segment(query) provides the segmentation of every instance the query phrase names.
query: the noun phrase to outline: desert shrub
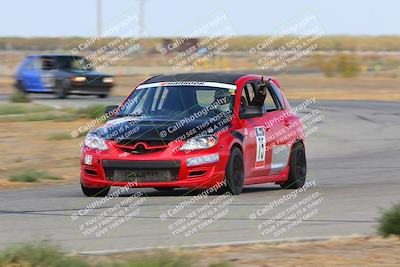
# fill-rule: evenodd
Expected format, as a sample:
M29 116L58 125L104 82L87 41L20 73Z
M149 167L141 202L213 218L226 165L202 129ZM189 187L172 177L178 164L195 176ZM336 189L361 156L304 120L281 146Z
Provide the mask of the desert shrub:
M0 253L0 266L16 266L39 267L87 267L90 265L82 259L70 256L67 256L61 252L58 248L52 247L46 244L38 243L40 244L31 244L13 248L9 248L4 251Z
M10 181L17 182L27 182L29 183L36 182L42 179L53 180L57 180L61 179L60 177L56 176L50 175L45 172L33 170L24 170L10 176L8 180Z
M72 137L71 133L67 132L57 132L50 134L48 138L48 140L53 140L57 141L60 140L65 140L72 139Z
M31 101L29 95L26 94L22 92L17 92L13 94L10 97L10 101L16 103L27 103Z
M23 245L21 246L8 248L0 253L0 267L11 267L17 266L26 267L87 267L91 266L102 267L183 267L192 267L196 262L194 257L187 254L178 254L166 251L161 251L146 255L139 255L132 258L123 259L119 260L114 258L103 257L96 262L92 262L89 258L67 255L58 248L42 242L43 243L36 243ZM228 267L233 266L231 263L227 262L209 263L209 267Z
M383 211L381 216L379 220L379 225L378 230L379 234L384 235L382 236L396 235L400 236L400 203L399 203L390 208L390 209Z
M337 64L337 70L340 74L343 77L347 77L347 78L351 77L355 77L359 74L360 70L360 64L355 56L347 55L341 55L338 57Z
M24 114L42 112L48 111L52 110L52 108L47 106L31 104L23 104L7 103L3 103L1 104L0 105L0 115L7 115Z
M326 77L334 77L336 75L337 69L337 62L334 60L328 60L330 61L323 62L320 67L322 72L323 72Z
M85 107L76 109L72 109L68 110L71 114L74 114L80 116L78 117L87 118L92 118L92 119L100 117L103 115L104 115L105 110L105 106L103 105L92 105Z
M327 58L317 57L314 58L315 63L324 74L327 77L331 77L339 75L343 77L348 78L356 77L361 71L361 64L358 58L351 55L343 54L341 55L335 56Z
M130 259L118 263L113 266L115 267L189 267L193 266L193 259L187 256L182 255L178 255L167 251L160 251L157 255L147 256L142 256L138 258Z

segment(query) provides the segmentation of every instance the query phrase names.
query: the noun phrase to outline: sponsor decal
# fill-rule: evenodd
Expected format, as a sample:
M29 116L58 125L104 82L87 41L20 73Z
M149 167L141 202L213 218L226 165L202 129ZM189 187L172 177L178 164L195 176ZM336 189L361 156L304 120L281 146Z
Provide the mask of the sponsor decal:
M162 81L161 86L201 86L205 83L204 82L192 81L179 81L175 82L163 82Z
M231 93L236 91L236 85L223 83L214 82L210 82L190 81L177 81L175 82L161 82L155 83L143 84L138 86L137 89L149 88L153 87L166 86L196 86L213 87L229 89Z
M265 129L265 127L255 127L256 141L256 159L255 166L258 167L264 167L265 165L266 144Z
M91 155L86 155L85 158L85 165L92 165L93 156Z

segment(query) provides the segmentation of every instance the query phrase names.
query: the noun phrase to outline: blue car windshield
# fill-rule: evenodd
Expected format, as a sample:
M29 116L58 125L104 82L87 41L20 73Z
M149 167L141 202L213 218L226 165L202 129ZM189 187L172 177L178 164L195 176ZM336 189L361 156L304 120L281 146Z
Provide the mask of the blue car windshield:
M204 118L211 117L222 112L226 114L232 113L235 96L230 93L229 89L215 87L197 86L160 86L137 89L131 94L117 115L118 117L129 116L145 116L148 118L159 118L174 119L188 117L194 114L197 114Z
M61 69L68 70L87 71L92 70L92 64L90 61L83 57L63 56L59 56L61 57L56 57L57 64L60 70Z

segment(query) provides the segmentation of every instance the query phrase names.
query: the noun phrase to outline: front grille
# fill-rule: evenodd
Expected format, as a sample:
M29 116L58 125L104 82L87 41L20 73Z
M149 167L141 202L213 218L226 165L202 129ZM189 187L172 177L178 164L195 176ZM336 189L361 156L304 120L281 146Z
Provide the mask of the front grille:
M139 155L157 152L161 151L169 146L161 140L142 140L128 139L124 139L119 141L114 145L116 146L122 150L122 151L134 154L139 154Z
M168 142L164 140L150 140L132 139L122 139L117 142L117 145L124 146L129 146L133 147L134 146L138 143L145 143L149 146L151 147L162 146L167 146L168 144Z
M178 179L178 175L179 169L134 169L112 168L105 168L106 179L110 181L123 182L135 182L133 181L142 182L164 182L175 181Z
M103 77L101 76L96 76L94 77L85 77L87 78L86 82L86 86L103 86L105 85L102 80L103 80Z
M146 149L142 146L136 146L135 148L123 147L119 147L123 152L127 152L128 153L141 155L146 154L157 152L164 150L166 148L156 148L154 149L150 148Z
M134 161L112 160L103 160L102 162L105 173L106 179L110 181L121 182L165 182L174 181L178 180L178 178L180 167L180 161Z

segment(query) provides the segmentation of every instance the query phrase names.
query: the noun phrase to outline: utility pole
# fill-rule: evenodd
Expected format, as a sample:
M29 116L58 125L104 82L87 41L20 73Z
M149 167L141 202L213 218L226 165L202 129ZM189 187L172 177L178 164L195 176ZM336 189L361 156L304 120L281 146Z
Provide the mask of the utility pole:
M101 0L96 0L96 18L97 22L96 24L97 36L100 36L102 32L102 17Z
M138 23L140 28L139 31L139 37L142 38L144 33L144 14L145 0L139 0L139 6Z

